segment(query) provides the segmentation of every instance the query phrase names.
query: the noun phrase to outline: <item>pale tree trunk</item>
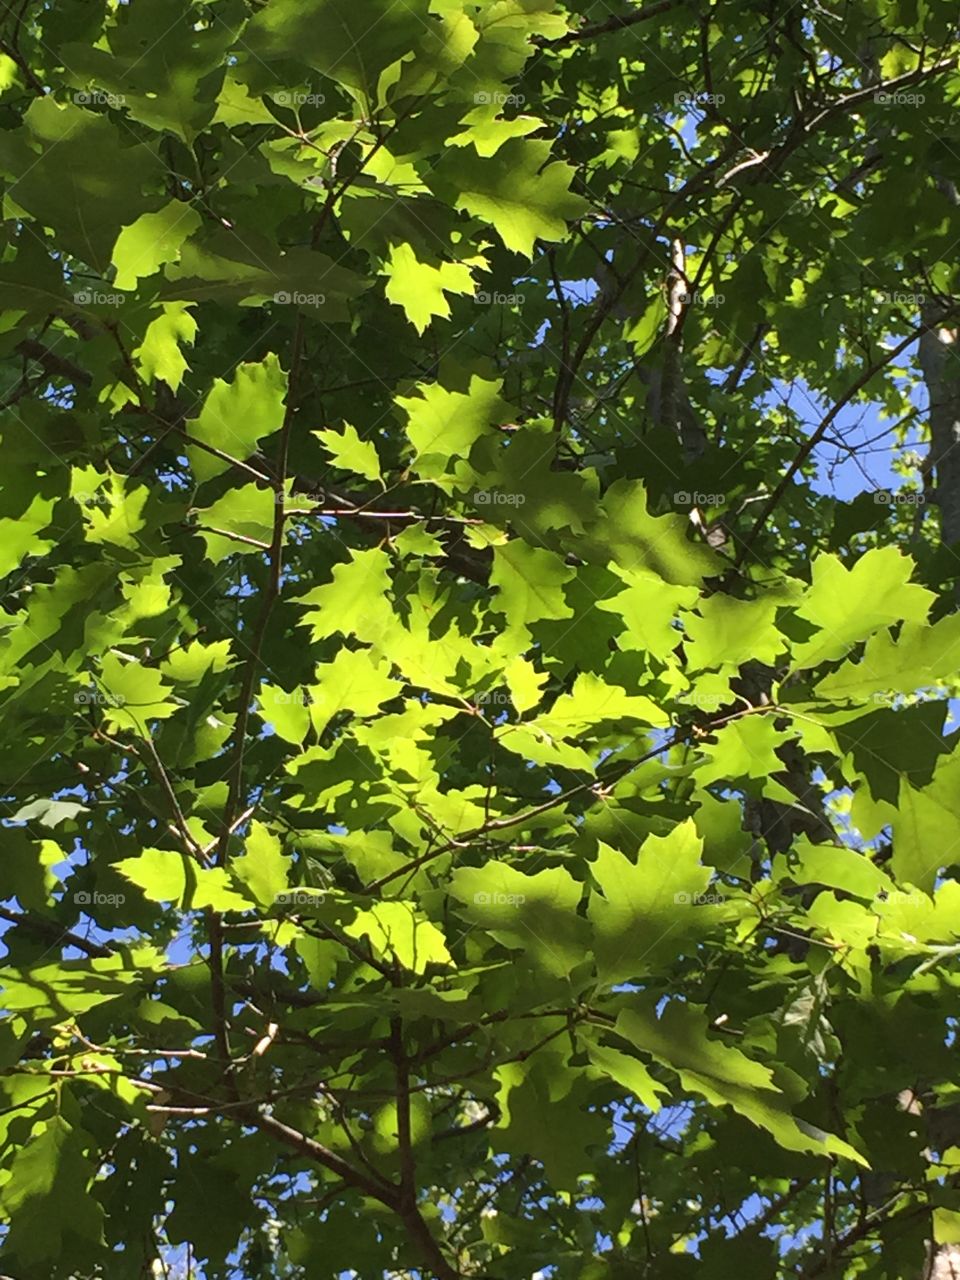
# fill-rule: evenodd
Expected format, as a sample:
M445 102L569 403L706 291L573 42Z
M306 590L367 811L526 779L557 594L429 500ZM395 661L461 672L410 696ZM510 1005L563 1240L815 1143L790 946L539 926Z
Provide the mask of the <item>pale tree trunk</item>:
M931 326L921 337L919 345L919 361L929 399L930 449L926 466L934 474L936 502L940 510L942 542L949 546L960 542L960 353L958 329L941 323L945 307L940 301L926 300L921 309L922 322Z
M948 317L949 303L943 298L925 297L921 306L921 322L931 327L920 337L919 362L928 394L931 443L925 469L934 473L936 500L941 516L941 539L948 547L960 542L960 347L958 343L959 332L955 312ZM953 206L960 206L960 195L952 181L938 176L936 183L938 190Z
M937 1247L929 1259L927 1269L924 1274L924 1280L960 1280L960 1246L954 1245L942 1245Z

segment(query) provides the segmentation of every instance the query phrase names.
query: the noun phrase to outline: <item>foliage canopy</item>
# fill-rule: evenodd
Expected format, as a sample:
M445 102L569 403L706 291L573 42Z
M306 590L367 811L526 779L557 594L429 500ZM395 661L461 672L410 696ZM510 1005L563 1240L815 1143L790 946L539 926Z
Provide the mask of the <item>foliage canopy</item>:
M956 595L960 459L937 447L938 421L960 409L954 359L960 158L957 8L948 0L599 4L570 0L61 0L8 8L0 23L0 418L5 476L0 501L0 781L3 888L0 1168L3 1270L16 1280L339 1276L579 1280L751 1276L913 1278L960 1242L960 1126L952 1123L960 918L960 758L946 724L960 650ZM831 484L830 451L862 466L881 450L895 489Z

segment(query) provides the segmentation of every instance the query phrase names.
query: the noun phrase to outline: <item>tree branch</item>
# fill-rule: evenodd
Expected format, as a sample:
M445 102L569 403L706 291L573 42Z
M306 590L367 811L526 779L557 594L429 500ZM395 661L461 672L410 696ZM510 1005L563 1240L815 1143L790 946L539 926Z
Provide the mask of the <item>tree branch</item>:
M0 906L0 918L31 932L40 939L49 941L55 944L66 944L74 947L91 957L100 958L107 958L116 954L118 949L115 945L94 943L75 933L63 929L54 922L43 920L25 913L17 912Z
M673 10L684 6L685 0L660 0L631 13L616 15L603 21L586 26L553 39L535 39L534 43L541 47L553 49L588 40L618 31L624 30Z
M781 500L791 481L823 438L838 415L872 379L875 375L892 362L908 347L934 325L935 321L925 321L910 332L906 338L884 354L884 358L869 366L858 378L822 419L815 430L805 442L783 476L760 513L754 526L743 542L735 562L735 567L740 568L766 522ZM955 313L958 308L952 308L946 314Z

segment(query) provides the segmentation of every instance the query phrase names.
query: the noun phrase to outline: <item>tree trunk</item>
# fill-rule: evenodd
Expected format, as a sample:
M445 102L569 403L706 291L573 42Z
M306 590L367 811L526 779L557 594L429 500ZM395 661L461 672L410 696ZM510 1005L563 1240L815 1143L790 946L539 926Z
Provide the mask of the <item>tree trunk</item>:
M960 542L960 353L958 349L958 329L940 324L944 310L943 304L929 299L921 306L922 321L934 326L922 335L919 345L919 361L929 398L929 414L931 439L928 466L935 471L936 502L940 510L942 541L948 546Z

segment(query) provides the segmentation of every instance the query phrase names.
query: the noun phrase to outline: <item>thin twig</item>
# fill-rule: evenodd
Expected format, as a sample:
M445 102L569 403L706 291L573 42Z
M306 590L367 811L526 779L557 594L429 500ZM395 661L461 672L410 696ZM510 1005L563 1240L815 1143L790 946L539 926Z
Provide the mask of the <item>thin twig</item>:
M879 372L890 364L908 347L925 333L943 322L941 317L936 322L928 321L917 326L898 344L884 353L884 357L868 366L821 420L814 432L808 437L769 498L752 529L743 541L735 562L735 567L741 567L745 558L763 529L766 522L781 500L793 478L815 449L840 413L872 379ZM959 308L952 308L950 314Z

